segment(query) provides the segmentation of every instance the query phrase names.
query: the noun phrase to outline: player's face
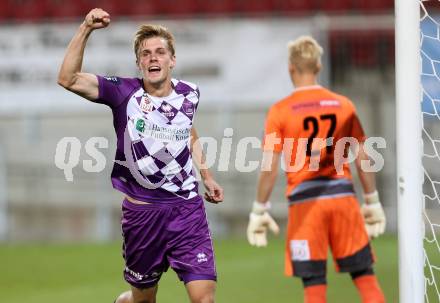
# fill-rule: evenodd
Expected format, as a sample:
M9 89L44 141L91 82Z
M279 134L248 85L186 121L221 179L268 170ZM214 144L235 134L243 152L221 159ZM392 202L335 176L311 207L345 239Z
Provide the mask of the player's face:
M171 76L171 71L175 64L175 58L168 49L166 40L160 37L153 37L151 38L145 39L141 42L138 58L138 66L142 73L145 80L151 84L159 84L170 80Z

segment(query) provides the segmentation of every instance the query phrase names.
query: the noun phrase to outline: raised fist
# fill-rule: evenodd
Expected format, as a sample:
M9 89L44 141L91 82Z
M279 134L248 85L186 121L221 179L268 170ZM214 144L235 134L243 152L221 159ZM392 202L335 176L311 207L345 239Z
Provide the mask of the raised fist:
M107 27L110 23L110 15L105 11L100 8L94 8L86 15L85 20L84 22L86 26L92 29L98 29Z

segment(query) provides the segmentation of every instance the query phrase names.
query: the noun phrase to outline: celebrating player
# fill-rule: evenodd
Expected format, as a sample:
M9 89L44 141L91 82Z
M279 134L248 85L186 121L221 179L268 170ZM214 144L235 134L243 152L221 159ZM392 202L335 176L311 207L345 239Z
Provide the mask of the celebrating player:
M104 77L81 72L84 50L89 36L94 30L107 27L110 23L110 15L97 7L89 12L68 46L59 74L58 83L65 88L91 101L108 105L113 112L113 122L117 138L116 158L111 177L114 188L125 194L122 207L123 254L125 261L124 279L131 285L131 290L120 295L116 302L120 303L155 302L159 279L170 265L185 284L191 302L214 302L216 282L216 272L212 243L202 198L198 194L197 181L192 171L192 153L197 163L203 163L201 148L195 143L198 135L192 125L199 101L199 89L194 84L172 78L171 73L176 63L174 38L167 29L159 25L142 25L135 36L134 47L136 62L143 78ZM216 203L223 201L223 190L214 180L207 169L201 166L200 173L207 191L205 200Z
M374 259L370 245L369 238L378 236L384 232L385 218L376 188L374 172L363 171L361 163L370 160L364 149L365 136L352 102L345 97L332 92L317 84L317 77L321 67L322 48L313 38L306 36L289 43L289 72L295 89L292 94L273 105L269 110L265 127L265 141L263 145L263 166L258 180L257 197L251 212L247 233L250 245L265 246L267 229L277 232L278 226L269 214L270 205L269 198L277 176L280 156L283 151L287 177L287 186L286 195L289 203L285 265L285 275L301 277L305 289L304 297L306 303L317 303L326 302L326 263L329 246L338 271L350 273L364 303L376 303L385 302L384 296L372 269ZM337 142L353 142L353 150L359 152L355 162L364 193L364 203L361 210L355 196L350 170L346 160L347 148Z

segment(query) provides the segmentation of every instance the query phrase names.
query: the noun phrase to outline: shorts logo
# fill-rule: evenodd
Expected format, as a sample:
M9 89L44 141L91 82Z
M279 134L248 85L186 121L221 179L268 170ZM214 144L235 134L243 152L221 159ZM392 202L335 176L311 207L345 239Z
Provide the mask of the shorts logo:
M141 107L142 112L147 113L152 112L154 108L153 104L149 98L147 97L149 96L144 95L140 104L140 109Z
M127 267L125 268L125 272L129 274L135 278L136 279L140 281L141 280L144 278L144 275L142 275L139 273L133 271Z
M208 259L205 253L201 252L202 253L198 253L197 256L197 261L198 263L207 262L208 260Z
M134 278L139 281L149 278L155 279L161 276L162 272L153 271L150 275L147 274L143 275L132 270L127 267L125 267L125 272L130 275Z
M155 278L161 275L161 273L157 272L152 272L150 276L153 278Z
M308 243L308 240L291 240L290 243L291 259L294 261L306 261L310 260L310 251Z

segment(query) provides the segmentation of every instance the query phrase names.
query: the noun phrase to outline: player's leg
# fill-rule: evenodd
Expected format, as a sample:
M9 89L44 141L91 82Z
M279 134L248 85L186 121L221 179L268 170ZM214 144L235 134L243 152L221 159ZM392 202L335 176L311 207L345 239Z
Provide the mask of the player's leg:
M166 271L169 265L165 256L168 242L166 230L167 220L172 208L168 206L147 204L149 205L135 204L124 199L122 210L122 220L121 220L123 236L123 256L125 261L124 278L131 286L131 291L125 292L119 296L116 302L121 303L144 303L156 302L157 285L163 272Z
M298 203L292 203L289 207L289 213L287 231L286 256L286 275L298 277L302 279L304 288L304 302L309 303L326 303L326 264L328 249L328 233L327 220L323 211L320 200L306 202Z
M170 224L169 232L171 236L168 243L168 261L173 269L177 274L180 280L184 282L190 299L192 303L204 302L209 303L214 302L216 285L216 271L212 241L209 229L203 200L198 197L180 204L173 208L172 217Z
M361 297L363 303L385 303L385 298L377 279L372 268L372 267L366 269L352 272L350 274L355 285Z
M131 290L127 291L126 291L119 295L117 299L113 302L116 303L133 303L133 298Z
M155 303L156 301L156 297L158 286L156 285L154 286L149 288L143 289L138 289L134 287L130 290L123 293L116 299L115 303Z
M215 298L216 282L211 280L194 280L185 284L186 289L188 293L191 303L215 303Z
M384 296L372 269L374 258L364 224L359 205L354 196L349 197L334 199L335 200L331 205L332 208L330 212L332 216L330 228L330 244L335 261L337 270L341 272L346 272L350 273L362 299L362 303L381 303L385 302Z
M317 276L306 277L308 278L302 278L303 285L304 289L304 303L326 303L326 292L327 284L325 275L320 276L316 275Z

